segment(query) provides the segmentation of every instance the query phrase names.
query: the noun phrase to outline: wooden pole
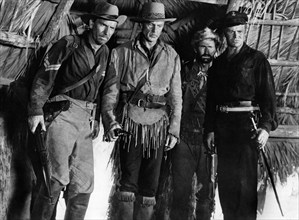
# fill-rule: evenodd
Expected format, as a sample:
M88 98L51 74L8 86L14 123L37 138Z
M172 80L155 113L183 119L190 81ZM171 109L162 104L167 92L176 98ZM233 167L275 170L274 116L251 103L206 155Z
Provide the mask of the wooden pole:
M59 28L60 22L61 24L62 19L69 10L72 5L74 1L75 0L61 0L56 9L55 13L54 13L50 22L43 34L42 37L41 42L41 46L43 47L49 44L53 38L56 34Z
M243 1L237 0L230 0L228 4L228 5L226 13L230 12L231 11L238 11L240 6L242 2Z

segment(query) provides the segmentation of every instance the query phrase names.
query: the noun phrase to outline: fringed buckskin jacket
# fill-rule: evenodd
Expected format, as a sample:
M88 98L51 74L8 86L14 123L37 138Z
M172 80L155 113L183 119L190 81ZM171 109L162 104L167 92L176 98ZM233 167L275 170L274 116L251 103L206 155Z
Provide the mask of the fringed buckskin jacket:
M135 140L137 138L137 134L142 136L141 144L146 145L155 145L148 142L156 142L148 139L162 139L154 137L160 133L161 127L165 125L163 118L167 120L167 130L165 136L168 132L179 139L182 104L181 79L180 74L181 69L179 56L172 47L159 40L158 41L150 58L142 47L139 36L133 40L126 43L112 50L111 58L105 79L102 101L102 115L104 128L107 132L114 124L122 123L125 129L129 129L133 134ZM122 94L134 91L139 81L146 76L146 82L140 90L143 94L146 94L166 97L166 103L170 108L170 112L163 108L151 108L139 107L135 104L127 104L127 114L122 110L122 117L126 114L130 124L125 125L123 120L118 119L116 111L122 103ZM142 132L134 130L133 124L142 126Z

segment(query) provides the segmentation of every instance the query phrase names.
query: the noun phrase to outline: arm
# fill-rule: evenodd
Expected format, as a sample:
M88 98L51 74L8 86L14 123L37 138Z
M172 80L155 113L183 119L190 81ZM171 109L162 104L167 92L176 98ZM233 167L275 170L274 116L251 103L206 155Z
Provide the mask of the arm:
M108 141L112 141L116 140L117 137L115 136L114 131L116 128L120 128L120 126L116 119L114 112L115 108L117 107L120 87L120 75L118 67L119 67L119 60L118 55L116 50L112 50L111 57L105 77L103 87L103 91L101 109L103 123L104 129L104 133L106 134L107 138Z
M215 89L214 86L214 82L213 75L214 77L214 72L213 65L209 71L209 73L207 83L207 93L206 106L206 110L204 124L204 134L205 132L204 139L205 145L211 150L215 143L214 133L214 129L216 113L216 102L214 93Z
M257 77L256 75L257 81L257 101L260 107L261 117L258 126L257 131L257 135L256 139L258 143L260 148L264 147L269 137L270 130L275 130L278 125L276 114L276 104L275 89L273 76L270 64L265 57L262 57L261 62L257 66Z
M176 137L177 138L179 138L180 126L182 107L182 99L181 78L180 73L181 69L180 60L178 54L175 59L175 64L173 76L170 83L170 87L168 104L170 105L172 111L171 114L170 119L170 123L168 133Z
M258 128L264 129L265 130L269 133L271 130L275 130L278 126L276 114L276 105L275 88L273 76L270 64L269 63L265 57L263 56L261 60L257 65L256 77L257 85L256 92L257 90L257 103L259 104L261 113L261 117L259 121Z
M55 44L53 46L46 55L43 61L43 65L39 69L33 81L28 106L28 116L29 116L28 120L29 126L31 131L34 132L39 123L41 125L44 131L45 129L43 114L43 107L45 103L50 95L52 91L54 86L54 82L62 62L63 56L65 58L67 41L62 39Z
M181 118L182 106L182 99L181 78L181 70L180 59L178 55L175 58L174 67L174 71L173 76L170 83L170 87L169 98L168 102L171 108L170 123L168 131L168 135L166 139L165 150L167 151L173 148L179 139L180 127Z

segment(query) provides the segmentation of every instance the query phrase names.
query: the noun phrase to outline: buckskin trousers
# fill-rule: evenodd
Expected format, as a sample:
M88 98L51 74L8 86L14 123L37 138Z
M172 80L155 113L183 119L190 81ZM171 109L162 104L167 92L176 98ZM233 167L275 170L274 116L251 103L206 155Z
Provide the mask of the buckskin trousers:
M251 138L252 135L251 130L252 128L248 113L220 113L217 118L215 135L216 137L216 144L218 156L218 185L220 201L224 216L224 220L256 220L257 198L257 171L258 153L256 144Z
M61 189L65 187L66 212L65 219L77 220L84 219L85 214L89 201L89 197L93 190L94 183L92 137L91 139L90 121L92 104L84 101L76 100L63 96L71 101L70 107L67 111L63 112L48 126L45 139L45 143L48 148L52 174L52 180L60 184L54 183L53 188L54 200L58 200ZM32 216L36 217L35 219L43 220L50 219L52 214L53 205L46 200L37 199L40 203L35 202L38 208L38 213L44 213L49 212L46 216L38 218L36 211L37 209L33 209ZM38 197L40 198L46 195L42 187ZM59 184L59 188L55 186Z

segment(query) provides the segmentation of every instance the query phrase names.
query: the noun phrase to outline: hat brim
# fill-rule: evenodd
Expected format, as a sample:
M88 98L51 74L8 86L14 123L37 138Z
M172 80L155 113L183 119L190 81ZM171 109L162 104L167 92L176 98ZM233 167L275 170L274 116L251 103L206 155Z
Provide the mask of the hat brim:
M95 18L103 19L106 20L113 21L117 23L117 26L123 25L122 24L126 21L127 17L128 16L123 15L117 16L101 15L87 14L83 14L85 15L81 15L81 18L84 23L88 25L89 24L89 20Z
M248 23L244 21L235 21L233 22L223 22L222 24L222 28L232 27L235 26L241 25L245 25Z
M134 17L130 18L131 21L141 23L150 22L161 21L168 22L172 22L176 20L176 18L166 18L162 19L164 18L156 19L146 19L137 17Z

